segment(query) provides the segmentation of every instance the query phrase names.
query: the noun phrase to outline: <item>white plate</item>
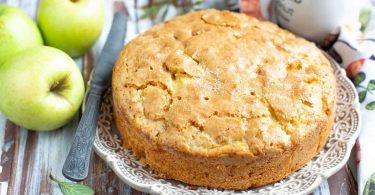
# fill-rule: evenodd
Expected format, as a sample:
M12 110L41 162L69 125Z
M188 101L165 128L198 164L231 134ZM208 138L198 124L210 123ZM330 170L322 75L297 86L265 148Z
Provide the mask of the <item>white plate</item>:
M241 191L235 191L214 189L210 189L202 187L192 187L178 181L170 180L160 179L140 162L136 158L132 152L123 148L121 142L120 136L114 125L112 111L111 98L110 91L104 96L96 135L94 145L95 150L98 155L106 161L120 179L137 190L154 194L211 194L289 194L306 194L312 192L323 181L335 173L344 166L348 159L352 148L359 133L360 121L360 116L358 98L356 90L350 80L346 77L345 72L334 60L327 56L331 62L335 72L336 79L338 84L335 122L333 130L325 146L321 152L301 169L291 174L286 178L278 182L263 187Z

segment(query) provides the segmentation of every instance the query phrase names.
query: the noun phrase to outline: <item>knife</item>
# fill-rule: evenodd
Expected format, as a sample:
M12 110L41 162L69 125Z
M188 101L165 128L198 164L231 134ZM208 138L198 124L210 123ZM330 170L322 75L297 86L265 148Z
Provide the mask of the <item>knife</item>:
M85 107L85 109L80 120L73 142L66 160L63 167L62 173L67 178L74 181L82 181L87 177L90 163L93 142L95 137L100 108L101 98L104 92L110 85L110 81L111 79L113 66L117 57L123 46L127 29L127 16L121 12L116 12L112 24L111 28L103 49L99 57L97 65L96 65L92 76L91 87Z

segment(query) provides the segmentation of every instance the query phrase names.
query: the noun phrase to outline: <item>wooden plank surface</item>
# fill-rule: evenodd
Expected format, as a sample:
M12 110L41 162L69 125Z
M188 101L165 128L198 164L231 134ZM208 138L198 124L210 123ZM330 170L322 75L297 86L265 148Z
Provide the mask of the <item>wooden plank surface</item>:
M31 131L21 128L6 120L4 116L0 114L0 194L61 194L56 184L52 183L48 178L48 174L50 173L60 180L67 181L61 174L62 167L70 148L71 141L78 123L79 114L67 125L55 131L49 132L37 132ZM154 24L151 20L140 20L139 18L142 14L141 7L149 4L149 0L124 0L120 2L112 0L106 0L105 9L106 22L102 34L94 47L81 58L76 59L76 63L80 68L86 82L89 78L94 63L95 63L105 41L111 23L113 10L120 9L130 15L126 43L133 38L139 33L144 31ZM81 183L89 185L94 188L96 194L144 194L131 188L120 180L98 155L94 154L92 158L89 177ZM355 182L349 169L345 167L327 181L324 181L312 194L356 194L356 189ZM37 10L38 0L0 0L0 3L5 3L19 7L34 18Z

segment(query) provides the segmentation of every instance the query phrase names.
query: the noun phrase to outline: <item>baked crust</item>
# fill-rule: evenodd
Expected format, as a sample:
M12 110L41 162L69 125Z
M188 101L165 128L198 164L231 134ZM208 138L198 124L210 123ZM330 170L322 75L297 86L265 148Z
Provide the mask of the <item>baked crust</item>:
M228 11L206 10L184 15L152 28L128 43L119 56L114 68L112 85L115 122L123 138L124 146L131 150L162 177L179 180L189 184L228 189L243 189L264 185L283 178L309 161L321 150L333 126L336 85L332 69L329 62L315 45L295 36L271 23Z

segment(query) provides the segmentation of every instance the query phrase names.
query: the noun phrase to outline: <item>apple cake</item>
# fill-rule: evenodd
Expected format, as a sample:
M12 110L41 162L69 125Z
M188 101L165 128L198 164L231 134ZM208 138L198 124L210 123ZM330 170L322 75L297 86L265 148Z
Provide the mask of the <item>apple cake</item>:
M162 178L178 180L193 185L227 189L243 189L264 185L282 179L292 172L302 167L318 153L324 145L333 125L336 84L333 70L329 62L315 45L284 30L269 22L229 11L205 10L187 14L153 27L128 43L120 53L114 68L112 84L115 122L122 136L124 147L132 150L139 158Z

